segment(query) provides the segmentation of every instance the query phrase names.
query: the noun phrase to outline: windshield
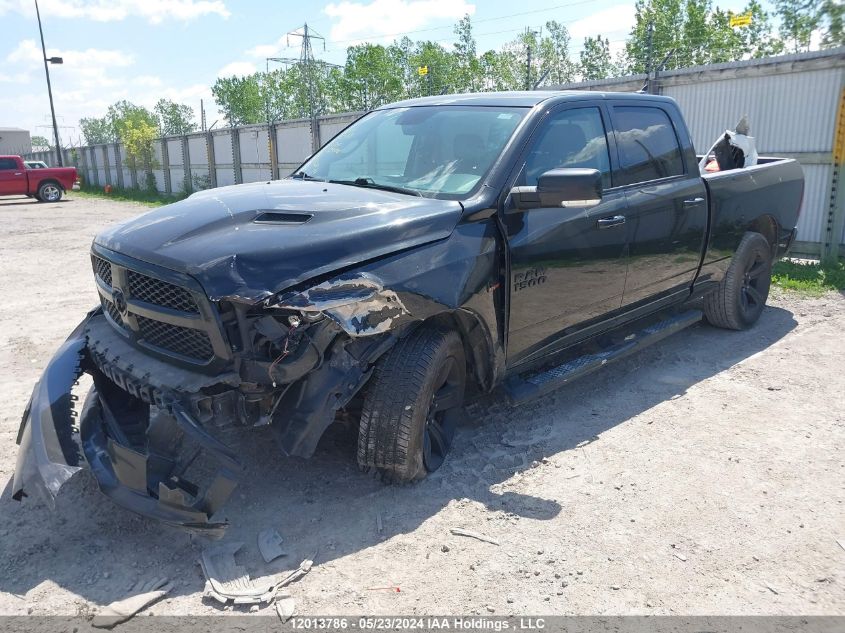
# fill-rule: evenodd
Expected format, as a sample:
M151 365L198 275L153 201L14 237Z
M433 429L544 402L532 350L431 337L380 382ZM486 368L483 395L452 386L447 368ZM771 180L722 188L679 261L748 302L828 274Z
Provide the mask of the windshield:
M397 191L426 196L448 196L463 195L473 190L485 175L528 110L524 108L476 106L426 106L375 111L361 119L329 142L321 151L303 165L294 176Z

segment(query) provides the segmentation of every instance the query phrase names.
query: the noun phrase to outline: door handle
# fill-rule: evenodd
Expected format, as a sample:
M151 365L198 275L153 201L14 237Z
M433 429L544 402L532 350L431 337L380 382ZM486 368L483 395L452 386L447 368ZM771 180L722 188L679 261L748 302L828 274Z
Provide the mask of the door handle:
M684 207L689 207L698 205L704 203L705 199L702 197L696 197L696 198L684 200L683 203Z
M16 172L15 171L14 176L19 176L23 175L22 172Z
M625 216L620 215L616 215L603 218L597 220L597 225L599 229L609 228L625 224L626 220Z

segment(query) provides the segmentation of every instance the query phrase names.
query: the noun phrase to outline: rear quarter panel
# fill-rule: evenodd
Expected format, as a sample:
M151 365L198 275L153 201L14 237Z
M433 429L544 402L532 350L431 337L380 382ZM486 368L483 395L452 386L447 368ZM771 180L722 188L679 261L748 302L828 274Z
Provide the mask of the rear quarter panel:
M27 170L29 185L29 189L28 193L36 193L41 183L48 180L57 181L66 191L71 189L77 177L77 170L73 167L63 167L61 168L31 169Z
M791 230L796 226L803 196L804 178L800 164L792 159L771 159L761 158L759 164L751 167L704 175L703 179L707 189L710 212L710 230L700 280L720 280L745 232L756 227L775 222L776 240L781 232Z

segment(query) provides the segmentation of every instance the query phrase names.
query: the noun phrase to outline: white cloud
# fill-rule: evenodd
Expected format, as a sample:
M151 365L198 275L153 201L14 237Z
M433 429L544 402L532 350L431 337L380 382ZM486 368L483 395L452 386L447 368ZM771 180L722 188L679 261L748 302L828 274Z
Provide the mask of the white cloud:
M63 67L72 71L84 71L93 67L125 67L131 65L135 59L131 56L118 50L89 48L84 50L62 49L47 48L47 57L59 56L63 58ZM41 66L43 62L41 49L34 39L26 39L19 42L17 46L6 56L6 61L11 63L20 68L28 69Z
M125 80L121 75L113 72L114 69L128 67L134 63L134 57L118 50L89 48L82 50L48 48L47 57L59 56L63 58L63 65L51 67L51 79L59 82L66 81L78 88L102 88L119 85ZM23 82L27 83L34 76L43 74L41 50L33 39L24 39L6 57L6 61L17 69L19 78L27 77Z
M39 5L42 16L49 16L57 18L81 18L101 22L121 21L131 17L139 17L153 24L157 24L169 19L180 21L188 21L206 15L217 15L226 19L231 15L222 0L41 0ZM29 0L0 0L0 16L7 13L16 12L30 17L35 15L34 3Z
M284 40L279 40L276 44L258 45L247 50L246 54L251 57L264 58L275 56L282 47Z
M568 25L568 29L575 48L579 48L583 43L584 38L600 35L611 40L627 37L635 24L636 16L634 4L619 4L591 14Z
M238 61L227 64L218 71L217 76L220 77L243 76L250 75L258 71L254 63L245 61Z
M328 4L322 11L334 21L330 33L330 39L336 42L391 39L394 34L419 29L436 20L450 19L457 20L466 14L474 15L476 6L463 0L373 0L368 3L343 0L341 2Z

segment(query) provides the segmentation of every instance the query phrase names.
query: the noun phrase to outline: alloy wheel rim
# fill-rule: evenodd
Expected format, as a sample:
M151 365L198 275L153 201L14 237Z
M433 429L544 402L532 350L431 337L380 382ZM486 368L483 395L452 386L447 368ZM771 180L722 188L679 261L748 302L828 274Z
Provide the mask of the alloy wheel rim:
M440 368L434 382L435 386L434 393L428 410L424 429L423 448L423 462L427 471L432 472L438 469L443 463L453 440L456 424L456 418L452 414L463 405L463 383L457 363L454 357L450 357Z
M762 309L766 299L761 289L761 283L764 277L766 270L766 259L759 253L757 253L744 272L740 296L743 313L747 315L759 309Z
M58 197L58 189L54 186L46 186L44 192L45 198L49 201L55 201Z

